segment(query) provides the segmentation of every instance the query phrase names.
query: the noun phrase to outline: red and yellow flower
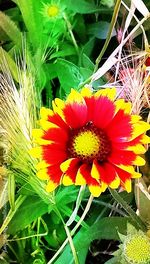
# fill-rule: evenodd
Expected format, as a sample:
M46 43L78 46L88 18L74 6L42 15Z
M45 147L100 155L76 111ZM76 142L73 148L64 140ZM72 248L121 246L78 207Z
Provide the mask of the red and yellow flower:
M143 144L150 143L150 138L144 134L150 128L149 124L141 120L140 116L136 115L131 115L131 104L126 102L122 99L116 100L116 92L115 88L109 89L103 89L93 94L88 88L83 88L80 93L72 89L65 102L57 98L53 102L53 110L44 108L41 108L40 115L41 116L40 123L41 129L33 129L33 135L35 142L40 145L31 150L32 157L41 159L37 165L37 175L40 179L47 180L47 191L52 192L58 185L62 184L66 186L74 184L77 185L83 185L87 184L91 193L95 196L99 196L108 187L116 189L121 185L127 192L131 192L131 178L137 178L142 175L135 171L135 166L144 166L145 160L138 155L145 153L146 150Z

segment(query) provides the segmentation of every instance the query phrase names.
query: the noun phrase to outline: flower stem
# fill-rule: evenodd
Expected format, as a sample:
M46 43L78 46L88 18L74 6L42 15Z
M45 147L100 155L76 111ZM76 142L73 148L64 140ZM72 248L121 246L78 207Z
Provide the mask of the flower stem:
M76 205L75 208L72 213L69 219L66 224L66 226L70 226L74 221L77 215L78 210L81 204L82 199L84 194L85 186L86 185L82 185L80 188L78 196L76 201Z
M74 246L74 245L71 234L70 235L70 231L68 227L65 223L61 214L57 207L55 209L56 214L60 217L60 218L64 226L64 228L66 232L68 241L67 242L69 241L70 247L71 248L74 260L74 262L75 264L79 264L79 263L76 250Z
M142 221L138 215L137 217L137 215L127 203L118 193L117 191L110 188L109 189L109 190L113 198L121 205L131 218L138 226L142 231L146 231L146 227L144 223Z
M107 48L111 38L112 34L116 21L118 14L120 8L121 0L117 0L116 3L113 14L109 29L106 40L105 41L104 45L98 57L97 56L94 72L96 72L97 71L99 64Z
M81 224L88 212L91 206L93 200L93 196L92 195L90 196L84 211L80 219L76 225L71 232L70 235L73 236L78 228ZM68 236L61 246L57 251L56 253L47 264L49 264L53 263L53 262L59 255L64 248L67 244L69 240Z
M73 43L77 53L79 56L79 49L75 38L72 30L72 26L65 13L64 12L63 16L67 26L69 32Z
M75 248L74 245L72 237L70 231L66 225L65 226L64 225L65 229L68 239L72 252L74 259L75 264L79 264L77 253Z
M77 223L76 225L71 232L72 237L76 231L81 224L88 212L90 208L94 197L92 196L94 195L90 195L89 199L86 206L84 211L80 219Z

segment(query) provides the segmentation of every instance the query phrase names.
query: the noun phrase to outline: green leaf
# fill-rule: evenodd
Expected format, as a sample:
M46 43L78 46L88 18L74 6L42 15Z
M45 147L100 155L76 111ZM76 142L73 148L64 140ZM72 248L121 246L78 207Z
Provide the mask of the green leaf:
M69 0L68 2L67 0L67 5L68 9L69 9L75 12L75 13L86 14L94 13L98 12L102 12L107 13L111 11L113 11L106 8L101 7L103 6L97 6L89 1L82 0L78 0L74 1L75 0Z
M87 37L86 30L86 26L85 21L83 15L79 14L76 14L74 18L74 25L73 29L79 37L81 42L81 43L85 43Z
M46 63L48 64L44 64L43 67L43 68L48 80L51 80L57 77L56 66L56 64L52 63Z
M63 47L60 47L60 50L56 52L52 53L52 54L49 59L51 59L55 58L68 56L76 54L76 51L74 47L70 45L66 44L64 44Z
M88 34L92 35L97 38L100 39L106 39L109 29L110 23L109 23L105 21L99 21L101 22L94 23L89 25L87 30ZM116 35L116 31L114 30L113 29L112 37Z
M41 40L40 36L42 31L42 20L40 14L40 5L41 5L40 1L28 0L17 0L17 4L22 14L22 17L28 31L30 40L35 47L38 47L40 44Z
M82 63L83 67L87 68L92 71L94 71L94 64L87 55L83 53L82 56Z
M80 72L82 75L85 81L87 79L92 75L93 71L88 68L86 68L80 67Z
M15 44L19 47L21 47L22 41L22 35L20 31L16 25L10 18L10 17L5 14L4 13L0 11L0 27L9 37L14 43Z
M10 234L14 234L19 231L23 229L35 220L40 216L51 210L52 210L52 206L50 204L48 205L42 201L40 197L36 196L28 196L17 211L14 216L10 222L8 226L7 233Z
M83 77L80 72L79 68L74 64L66 60L60 59L58 59L56 64L55 65L57 73L57 75L59 79L61 85L63 89L66 93L69 93L71 88L75 88L84 80Z
M96 6L93 4L84 0L80 0L72 1L74 0L69 0L68 3L68 9L70 9L75 12L77 13L84 14L91 13L95 11L96 10Z
M119 240L118 232L121 233L125 233L126 231L127 222L130 218L114 217L110 217L112 218L104 218L95 223L90 227L88 229L82 228L80 230L75 236L73 240L76 251L77 251L78 257L80 260L80 264L85 264L85 261L88 250L89 247L91 242L96 239L106 239L111 240L109 239ZM69 264L73 264L73 257L69 245L67 245L65 249L59 258L55 262L55 264L61 264L65 263Z
M95 37L94 37L90 38L90 39L84 46L82 50L82 53L85 54L86 54L86 56L90 57L93 50L94 49L95 41L96 40Z

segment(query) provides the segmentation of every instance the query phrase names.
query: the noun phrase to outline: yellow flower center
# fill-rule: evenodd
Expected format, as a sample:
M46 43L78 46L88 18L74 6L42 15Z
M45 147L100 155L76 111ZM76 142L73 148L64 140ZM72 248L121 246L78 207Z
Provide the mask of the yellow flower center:
M55 5L52 5L48 7L47 12L49 17L56 17L59 13L60 12L59 7Z
M89 156L98 154L100 145L100 140L98 136L94 133L91 131L86 131L79 134L74 140L74 144L73 142L74 149L77 154L78 155Z
M111 150L111 147L110 142L107 137L107 136L104 131L97 128L90 122L91 123L87 123L84 127L78 129L74 129L70 131L70 139L69 139L67 148L68 150L68 157L71 158L71 157L78 158L83 162L90 163L92 163L94 159L99 160L97 161L103 162L107 157Z
M125 247L125 255L126 259L134 264L142 264L149 263L150 261L150 242L148 238L146 236L142 235L134 235L134 236L130 238L131 239L127 241Z

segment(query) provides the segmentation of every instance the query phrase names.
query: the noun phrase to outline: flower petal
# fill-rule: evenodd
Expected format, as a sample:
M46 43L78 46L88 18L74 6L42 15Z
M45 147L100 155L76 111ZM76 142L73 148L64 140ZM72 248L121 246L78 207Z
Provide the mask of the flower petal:
M89 185L89 190L94 197L99 197L102 192L102 190L100 186L98 185Z
M136 159L136 155L135 153L131 151L121 150L114 148L113 148L111 153L109 157L108 156L108 161L109 159L110 163L117 165L132 165L135 159Z
M110 99L108 100L114 101L114 100L116 96L116 88L103 88L105 89L101 89L94 94L94 97L98 97L97 98L101 96L107 97Z
M49 178L49 177L48 173L47 168L46 168L39 170L37 173L37 177L42 180L48 180Z
M125 102L124 99L118 99L120 100L116 100L115 104L114 102L116 108L115 109L115 113L117 113L121 108L123 110L125 114L130 114L131 112L131 108L132 106L130 102Z
M84 87L83 89L82 87L81 94L83 97L87 97L88 98L92 96L92 92L89 87Z
M125 114L123 110L119 110L110 123L107 127L106 130L107 133L109 138L114 142L123 142L128 140L131 136L131 135L133 128L131 122L130 124L131 118L132 117L128 114Z
M67 153L65 151L58 149L59 145L55 144L50 144L52 145L42 146L43 151L42 152L42 159L46 161L45 162L51 165L57 164L58 163L62 163L67 157Z
M70 176L69 176L66 174L64 174L63 177L62 182L64 186L69 186L73 184L74 183Z
M77 128L81 127L85 125L87 120L87 108L86 104L80 104L76 102L75 102L71 104L66 104L66 105L63 111L64 119L68 126L72 128Z
M32 134L33 138L40 138L44 135L44 131L41 129L32 129Z
M120 178L122 186L124 184L127 179L131 179L132 173L133 173L135 172L133 170L131 174L130 172L124 170L118 167L115 167L115 169L119 178Z
M57 103L59 101L55 100L51 102L53 103L52 104L53 110L55 114L60 116L62 120L63 119L64 120L63 108L61 108L59 104L58 106Z
M58 184L50 180L49 179L48 185L47 183L46 190L47 192L51 192L55 190L57 188Z
M95 106L93 118L93 122L95 126L102 129L106 127L112 120L114 116L115 111L115 107L113 102L108 99L108 97L101 97L95 100Z
M127 149L132 151L136 154L144 154L146 151L145 147L143 145L139 144L138 144L134 146L129 146Z
M53 116L54 114L54 112L50 109L43 107L40 109L40 113L41 119L48 120L49 115L50 116Z
M69 164L69 165L63 177L62 182L65 185L70 185L74 183L75 183L76 179L76 177L79 167L79 163L78 159L73 159ZM64 164L63 165L61 164L62 165L61 168L66 169Z
M143 157L137 156L136 158L132 163L133 165L140 166L144 166L146 162L145 159L141 158Z
M110 163L106 162L103 166L104 172L105 173L101 174L101 181L102 181L108 185L109 185L116 179L117 175L117 173L114 166Z
M43 119L40 119L39 122L41 126L43 129L44 130L46 131L51 128L57 128L59 127L55 124L50 122Z
M69 159L68 159L62 163L61 162L60 168L62 172L66 172L67 170L72 168L73 165L73 167L79 163L79 160L76 158L71 158Z
M125 191L126 190L129 194L131 192L132 188L131 180L129 179L127 179L124 184Z
M40 147L35 147L29 150L29 154L34 158L41 158L42 152L42 148Z
M85 99L87 106L88 113L87 118L88 121L92 121L94 125L101 129L106 127L112 120L114 115L115 107L113 103L108 97L104 96L100 97L95 97L93 96L89 98L85 98Z
M142 137L140 141L142 144L146 144L150 143L150 137L146 135L142 135Z
M75 185L85 185L86 184L86 180L83 176L81 172L80 167L79 169L76 176Z
M116 174L116 178L109 184L109 187L113 189L117 189L120 185L120 180L118 176Z
M50 165L43 160L41 161L40 162L36 164L36 169L39 170L43 169L49 166Z
M94 160L92 165L91 174L92 177L97 180L100 180L100 173L101 175L100 171L99 166L96 160Z
M66 102L70 104L75 104L73 103L81 104L85 104L84 98L83 98L82 94L77 91L73 89L71 89L71 91L67 98Z
M137 123L136 124L133 128L132 135L131 134L131 139L133 139L139 136L140 135L141 135L146 132L146 131L150 129L150 124L147 123L143 121L140 121Z

